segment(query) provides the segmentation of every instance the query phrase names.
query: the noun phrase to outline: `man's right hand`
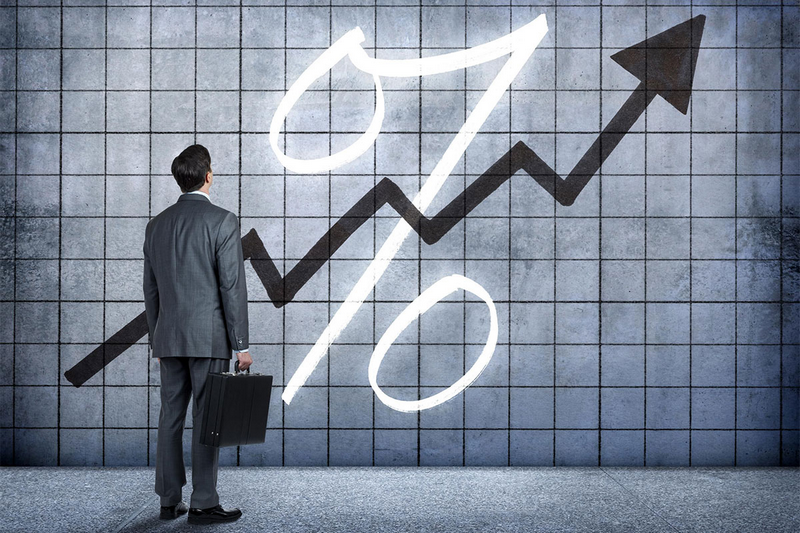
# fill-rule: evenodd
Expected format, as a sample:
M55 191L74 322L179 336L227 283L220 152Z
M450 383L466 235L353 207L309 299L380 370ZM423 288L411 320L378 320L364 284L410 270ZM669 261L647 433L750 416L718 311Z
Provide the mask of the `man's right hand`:
M239 371L245 371L250 367L253 362L251 356L248 351L244 351L237 354L239 365Z

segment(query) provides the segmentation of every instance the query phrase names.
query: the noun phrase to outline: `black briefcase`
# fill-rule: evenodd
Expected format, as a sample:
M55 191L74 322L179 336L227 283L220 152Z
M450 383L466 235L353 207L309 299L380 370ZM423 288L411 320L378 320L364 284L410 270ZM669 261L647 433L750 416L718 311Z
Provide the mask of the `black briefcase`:
M206 384L205 415L202 421L199 443L210 446L221 447L264 443L273 377L256 373L250 374L249 367L246 372L239 372L237 360L234 372L209 373Z

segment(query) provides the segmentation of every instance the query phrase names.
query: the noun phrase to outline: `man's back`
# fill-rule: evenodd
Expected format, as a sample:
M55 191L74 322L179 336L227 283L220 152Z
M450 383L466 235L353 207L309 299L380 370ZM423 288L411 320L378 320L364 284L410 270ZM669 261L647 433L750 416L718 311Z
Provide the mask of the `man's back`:
M152 356L159 358L161 399L156 451L155 491L160 497L162 519L173 519L187 512L189 524L229 522L238 519L242 514L238 508L226 510L219 505L217 479L219 447L200 445L200 432L208 397L207 378L210 373L229 372L232 348L236 350L241 370L247 369L253 363L249 353L247 294L239 225L234 214L211 203L209 193L213 180L210 154L204 146L195 144L185 149L173 160L171 171L181 191L185 191L174 204L147 223L143 248L144 255L143 288ZM186 483L182 444L187 408L193 397L192 465L192 494L190 508L182 500L182 488Z
M145 258L144 290L153 357L167 357L174 356L231 358L231 350L249 347L248 330L247 295L240 235L237 218L233 213L211 203L203 194L187 194L180 195L177 202L153 218L147 225L143 249Z

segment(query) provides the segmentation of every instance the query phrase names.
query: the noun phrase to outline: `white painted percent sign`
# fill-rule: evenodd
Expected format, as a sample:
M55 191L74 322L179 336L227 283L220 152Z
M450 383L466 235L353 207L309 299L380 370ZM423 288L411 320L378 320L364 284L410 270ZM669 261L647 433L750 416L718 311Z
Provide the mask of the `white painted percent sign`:
M316 59L291 86L280 102L271 122L269 136L270 146L280 161L288 170L305 174L326 172L353 161L371 147L380 132L385 109L380 77L417 77L454 71L481 64L510 54L509 58L480 99L413 200L413 204L424 213L481 127L548 31L544 13L531 22L501 38L466 50L424 58L393 60L370 58L362 48L363 32L357 27L349 31ZM488 292L476 282L458 274L440 279L415 299L393 322L378 343L369 363L369 381L378 398L389 407L401 411L414 411L428 409L452 398L473 383L490 361L495 348L498 334L496 308ZM414 401L404 401L390 397L377 385L377 375L382 359L392 343L411 322L449 294L460 289L467 290L484 300L490 310L491 324L487 341L477 361L464 376L448 388L430 397ZM288 114L305 91L345 56L360 70L372 75L376 90L376 103L373 117L366 131L353 143L346 148L329 156L306 160L289 157L278 146L279 133ZM401 219L289 381L282 395L283 402L290 404L295 394L305 383L333 343L347 326L388 267L413 227Z

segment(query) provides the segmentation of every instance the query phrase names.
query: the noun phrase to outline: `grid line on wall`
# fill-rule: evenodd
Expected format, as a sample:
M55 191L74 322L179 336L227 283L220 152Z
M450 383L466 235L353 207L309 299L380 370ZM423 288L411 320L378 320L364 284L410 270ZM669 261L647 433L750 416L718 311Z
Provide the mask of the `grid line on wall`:
M286 319L287 317L285 305L281 310L282 318L282 367L283 385L285 388L287 382L286 377ZM287 205L286 201L287 195L287 170L285 166L282 170L283 178L283 222L282 226L283 232L283 244L284 256L286 249L286 232L287 226L286 221ZM285 436L286 420L286 409L282 404L281 411L282 420L281 429L282 444L281 451L281 465L286 466L286 440ZM284 23L283 33L284 39L284 46L288 46L288 7L286 3L284 5L284 15L283 19ZM284 71L283 88L285 93L288 88L288 81L287 77L288 67L288 50L284 49L283 57L284 61ZM286 259L282 260L282 274L284 275L283 286L284 294L285 292ZM283 140L283 151L287 154L288 140L288 135L284 133ZM287 116L284 123L284 132L289 130L289 117Z
M372 431L372 465L376 466L376 459L375 455L376 447L376 434L374 421L376 420L376 405L374 393L371 397L373 426ZM377 170L377 149L374 143L370 150L372 153L373 162L372 167L373 202L376 202ZM377 344L376 321L376 296L373 290L372 306L371 337L373 347ZM373 27L376 29L373 32L373 51L377 50L378 12L376 2L373 8ZM372 257L377 256L377 226L373 220L372 227ZM377 87L373 85L373 105L377 105Z
M242 0L239 0L239 29L238 75L238 83L239 87L238 104L238 151L239 155L238 160L238 175L237 179L238 189L238 195L237 216L240 232L241 234L242 202L242 141L243 119L242 114L243 106L241 89L242 91L243 53L243 14ZM241 465L241 446L236 446L236 466ZM238 355L234 352L234 355L238 361ZM249 337L248 339L248 350L249 348Z
M507 466L512 466L512 444L511 431L512 423L511 406L512 402L511 371L511 349L509 348L507 356L507 373L506 377L508 385L507 398L508 406L506 423L507 425L507 437L506 441L507 451ZM512 226L511 222L512 206L512 192L513 184L509 179L508 196L508 204L509 216L507 229L509 233L507 253L510 259L512 256L511 238ZM513 88L510 84L508 88L509 102L508 123L507 123L509 131L507 148L510 152L512 145L512 139L511 135L512 127L513 101ZM512 298L512 264L509 259L507 273L509 281L508 285L507 296L509 302ZM507 334L509 339L511 339L511 307L509 304L506 318L507 320ZM509 33L513 32L513 10L509 8Z
M108 7L105 6L104 27L105 32L104 39L104 111L103 122L104 126L103 141L103 175L107 176L108 168L108 85ZM103 302L103 338L109 338L106 331L107 297L107 264L106 260L108 243L107 238L108 211L107 204L107 184L104 176L103 185ZM105 428L106 422L106 367L102 371L102 419L104 428L102 432L102 465L106 466L106 432Z
M640 3L606 4L615 7L669 7L673 8L684 7L707 7L711 8L728 7L758 7L779 8L783 6L790 7L796 7L795 3L786 1L766 4L757 0L750 2L711 3L693 2L673 2L657 4ZM595 3L587 2L524 3L520 2L500 4L492 2L482 2L470 3L469 7L514 7L518 8L529 7L541 8L570 7L580 8L591 7L600 7L600 0ZM113 8L145 8L149 7L164 8L190 8L194 6L183 4L172 4L165 2L133 2L128 4L112 4ZM443 5L434 0L430 2L406 3L373 3L375 7L396 8L409 8L428 7L433 8L452 7L452 5ZM18 1L12 6L4 5L0 7L20 7L26 9L55 9L60 4L30 3L24 1ZM325 4L283 3L292 8L312 8L325 7ZM106 3L90 4L79 3L67 5L63 7L101 8L106 7ZM341 3L332 6L336 8L356 8L373 7L369 5L354 3L353 4ZM222 4L203 3L202 8L231 8L237 5L232 3ZM282 7L278 4L245 3L241 6L259 8Z
M17 335L16 326L18 314L16 301L17 297L17 230L18 222L17 215L19 210L18 201L19 195L18 188L18 159L17 155L18 137L16 130L18 130L18 118L19 58L19 52L15 49L14 58L14 83L15 89L14 94L15 106L14 121L15 127L14 142L14 243L12 256L13 260L13 295L14 299L13 308L12 341L16 341ZM16 428L17 424L16 401L16 345L15 342L12 346L12 384L13 390L11 399L12 405L11 456L11 463L16 465ZM15 8L15 47L19 45L19 33L18 10Z
M63 180L62 172L63 164L63 137L61 133L63 130L63 94L60 89L63 89L63 52L60 52L59 57L59 167L59 183L58 187L59 199L59 220L58 229L59 233L58 244L58 295L59 299L58 306L58 319L57 338L59 342L57 351L58 363L57 361L58 375L61 376L61 340L62 290L61 286L62 280L62 232L61 228L62 222L61 218L63 206L62 198ZM61 466L61 395L62 389L60 381L57 385L57 420L56 439L56 465ZM63 0L61 0L60 19L60 25L63 29ZM63 48L63 30L60 35L60 44Z
M557 427L557 414L558 402L556 385L557 381L557 349L556 344L558 340L557 325L557 317L558 307L555 302L557 295L557 287L558 273L556 259L558 255L557 248L558 232L557 206L555 197L552 201L553 227L553 321L553 428ZM554 46L556 50L554 61L554 72L553 127L553 168L558 170L558 69L559 65L558 48L558 32L554 36ZM555 428L552 437L552 466L557 466L557 442ZM554 26L558 28L558 4L556 3L554 10Z
M780 145L779 152L781 156L779 164L780 179L779 188L780 230L779 251L780 263L778 288L781 302L779 311L780 339L779 384L781 388L779 402L779 438L778 442L779 452L778 465L784 466L784 385L784 314L785 299L784 284L784 239L786 235L784 227L784 219L786 215L784 211L784 164L783 160L784 152L784 43L783 33L784 23L784 7L782 2L780 9L781 42L780 63Z
M734 354L734 441L733 462L734 466L738 466L738 396L738 386L739 382L738 373L738 302L739 271L738 222L734 227ZM734 94L735 104L734 118L735 122L735 130L738 130L739 116L738 96L739 74L739 50L738 46L739 22L739 9L737 4L735 11L735 25L736 29L735 42L735 86L737 90ZM734 199L734 219L738 220L738 178L736 174L738 170L738 133L734 139Z
M462 405L461 458L461 466L466 465L466 456L467 452L466 447L466 394L462 394L460 400ZM462 375L466 373L466 327L462 329ZM463 8L464 12L464 47L467 48L468 38L468 21L469 13L466 3ZM465 219L465 230L462 237L462 251L466 259L467 242L466 244L466 227L467 223ZM464 317L466 317L466 290L462 294L462 312ZM462 167L466 173L468 155L465 151L461 159L462 163ZM462 119L465 123L467 116L467 103L465 94ZM467 81L468 73L466 68L463 72L464 87L467 87ZM461 267L461 274L466 276L466 261L463 261ZM462 181L462 191L467 188L466 175ZM466 205L461 215L466 216ZM420 36L423 32L423 28L420 25ZM417 240L422 240L419 236Z
M333 129L332 124L333 111L332 106L332 96L333 92L332 83L332 77L330 69L326 75L328 83L328 124L327 143L328 155L332 155L332 134L330 133ZM326 390L327 407L327 417L326 440L327 451L326 458L326 465L330 465L331 443L331 399L330 388ZM327 298L326 309L329 324L331 320L331 261L326 262L327 274ZM330 170L327 171L327 190L328 194L327 203L327 219L328 227L331 227L331 200L332 196L331 185L331 177ZM332 44L332 30L333 28L331 2L329 0L328 7L328 42L329 48ZM330 385L331 367L331 358L330 352L326 358L327 372L327 384ZM331 256L331 243L329 239L327 248L328 256Z
M602 319L603 313L602 304L598 304L598 407L597 411L598 421L598 428L597 437L598 441L597 452L597 465L602 465L602 433L600 429L603 425L602 414L602 379L603 345L603 326ZM603 278L602 273L603 257L602 250L603 206L602 202L603 170L601 165L597 172L598 184L598 259L598 300L602 300L602 284ZM598 116L598 129L602 130L603 126L603 54L604 50L603 43L603 7L602 0L600 0L599 41L599 78L600 82ZM599 143L599 150L602 155L603 138L601 135Z
M151 381L152 351L148 342L146 355L147 359L147 424L148 428L146 433L147 441L147 466L151 465L151 434L154 423L151 419L151 395L157 390L160 397L160 359L159 362L159 385L157 388L153 386ZM150 33L149 38L149 89L150 91L148 101L148 128L152 133L153 101L153 55L152 51L153 45L153 8L151 4L149 8L149 21L148 21ZM152 188L153 170L152 157L148 157L148 219L152 218ZM151 132L148 136L148 147L151 154L153 136ZM159 424L160 422L160 412L159 414Z
M689 383L688 425L689 429L688 442L688 464L692 467L692 459L693 415L692 411L693 405L693 392L692 388L693 382L693 375L692 371L693 359L693 315L694 305L693 282L693 274L692 261L694 256L693 241L693 207L694 203L693 184L693 124L694 106L690 104L689 109L689 175L689 240L689 298L690 302L689 311L689 359L688 363ZM694 48L694 32L692 31L690 35L690 48ZM690 18L694 19L694 13L691 5L690 8Z
M418 183L417 190L421 190L422 186L422 157L421 157L423 146L422 128L423 118L423 80L421 75L418 79L418 152L420 155L418 159ZM417 323L417 398L422 397L421 387L422 373L421 316ZM422 249L421 240L417 237L417 293L422 294ZM422 460L422 442L421 438L422 434L422 425L421 412L417 412L417 466L421 466ZM418 58L423 57L423 23L422 0L419 0L419 25ZM375 309L375 314L377 314L377 305ZM377 36L377 26L375 32Z
M643 233L644 241L643 254L644 258L643 265L644 276L643 289L643 299L647 302L648 256L648 218L647 213L648 175L647 171L648 155L648 125L649 105L644 110L644 151L643 155L644 161L643 193L644 199L644 210ZM645 345L643 347L643 410L642 414L644 431L643 432L642 466L647 466L647 395L647 364L648 352L646 343L647 339L648 324L647 307L645 303L642 310L643 318L643 329ZM645 0L644 22L645 30L645 40L649 38L648 1ZM648 72L648 54L645 52L645 72Z

